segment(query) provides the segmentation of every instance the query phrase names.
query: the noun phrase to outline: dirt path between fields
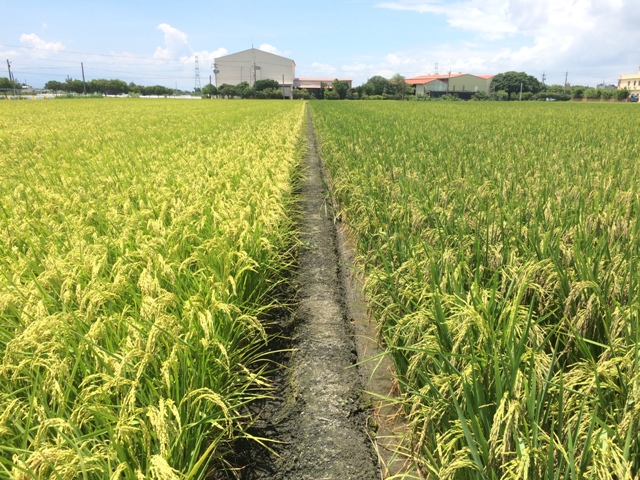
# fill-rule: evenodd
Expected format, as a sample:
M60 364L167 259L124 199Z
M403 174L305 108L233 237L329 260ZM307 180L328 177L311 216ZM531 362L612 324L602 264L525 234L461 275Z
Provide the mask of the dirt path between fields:
M387 396L391 388L392 380L389 363L369 362L359 364L363 359L378 354L374 330L367 320L365 305L360 292L360 285L350 269L342 266L351 262L344 234L337 229L330 199L327 194L325 174L318 152L311 117L307 115L307 156L299 203L301 214L299 226L303 245L293 283L296 294L296 308L292 317L281 321L282 336L289 338L281 346L291 348L291 353L279 355L276 360L286 366L275 376L276 390L272 398L262 404L252 431L254 435L277 440L276 444L270 444L271 452L252 443L240 454L239 463L245 466L240 472L240 478L248 480L321 479L376 480L398 472L400 463L392 453L396 443L388 444L392 429L396 427L392 410L381 405L364 390Z

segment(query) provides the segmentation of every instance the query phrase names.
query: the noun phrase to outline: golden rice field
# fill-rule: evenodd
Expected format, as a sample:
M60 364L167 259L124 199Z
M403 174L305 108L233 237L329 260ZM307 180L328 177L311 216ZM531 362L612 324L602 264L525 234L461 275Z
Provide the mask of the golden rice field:
M323 158L331 173L333 192L352 233L371 309L394 361L400 380L404 409L408 417L415 476L437 479L630 479L640 478L640 274L638 267L640 220L640 110L632 104L601 105L520 103L451 103L311 102L311 108Z
M299 165L303 131L303 104L296 102L175 102L164 100L98 100L2 102L0 110L0 478L29 479L202 479L224 465L231 441L246 434L247 403L263 393L265 331L260 319L276 304L272 294L290 263L293 244L292 196Z

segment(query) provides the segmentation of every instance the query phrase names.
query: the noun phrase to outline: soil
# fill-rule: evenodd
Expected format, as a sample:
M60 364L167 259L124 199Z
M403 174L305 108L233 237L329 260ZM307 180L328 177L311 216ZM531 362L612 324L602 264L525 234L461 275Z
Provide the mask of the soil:
M274 388L273 397L252 408L260 408L250 432L253 436L275 440L263 446L254 441L243 443L234 463L243 467L236 472L242 480L325 479L358 480L375 480L400 472L402 463L394 452L398 446L394 430L402 427L392 407L384 405L366 390L378 395L388 395L392 385L392 374L388 360L359 363L368 357L379 354L373 326L369 323L358 277L349 267L353 259L344 233L337 228L332 203L327 191L327 179L317 148L311 117L307 114L307 153L299 203L300 213L299 228L303 245L299 258L299 267L294 274L295 308L292 316L279 319L280 341L274 361L283 365L273 376Z

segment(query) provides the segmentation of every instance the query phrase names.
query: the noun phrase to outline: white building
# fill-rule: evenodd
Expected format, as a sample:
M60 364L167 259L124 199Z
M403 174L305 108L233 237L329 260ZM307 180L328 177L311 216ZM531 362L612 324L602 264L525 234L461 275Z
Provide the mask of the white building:
M490 86L493 75L475 75L460 73L453 74L452 73L439 75L424 75L406 79L407 83L416 87L416 94L427 94L431 92L440 92L455 93L464 97L470 97L473 93L481 91L486 93L490 93Z
M618 85L619 89L627 88L633 95L633 93L637 94L640 93L640 67L638 73L630 74L626 74L620 75Z
M283 93L285 97L291 98L295 75L295 64L293 60L257 49L253 48L247 50L217 58L214 65L215 80L218 87L224 84L235 85L246 81L251 87L256 81L269 79L277 81L283 89Z

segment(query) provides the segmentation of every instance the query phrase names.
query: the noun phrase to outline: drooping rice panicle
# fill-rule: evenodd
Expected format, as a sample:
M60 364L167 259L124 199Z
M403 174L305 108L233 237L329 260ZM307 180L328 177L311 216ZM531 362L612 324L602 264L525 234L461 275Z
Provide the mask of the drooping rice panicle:
M289 253L295 241L291 213L303 128L303 106L296 102L186 102L99 99L62 102L2 102L0 120L0 434L0 478L160 478L201 479L213 468L222 467L233 440L242 436L248 422L246 404L264 393L262 353L267 336L259 318L274 305L273 291L291 260Z
M334 195L353 234L371 308L396 365L410 426L417 469L432 479L539 479L570 478L629 479L640 476L640 444L639 285L638 259L640 192L638 109L628 104L611 105L460 103L311 102L323 158L329 167Z

